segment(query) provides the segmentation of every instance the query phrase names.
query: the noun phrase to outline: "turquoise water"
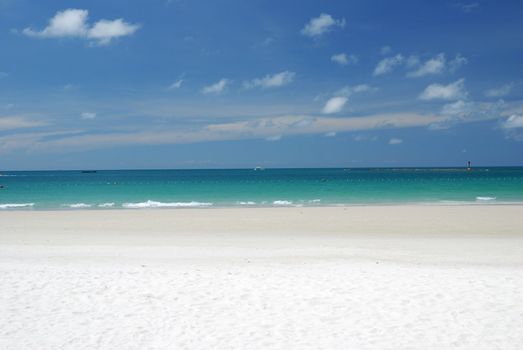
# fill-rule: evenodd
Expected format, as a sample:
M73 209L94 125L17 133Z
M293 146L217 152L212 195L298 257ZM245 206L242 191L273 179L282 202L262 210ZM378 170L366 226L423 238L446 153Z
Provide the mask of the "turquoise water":
M319 206L330 205L416 203L445 203L449 204L472 203L483 203L496 204L523 202L523 167L494 167L490 168L475 168L471 171L461 168L384 168L330 169L274 169L258 170L248 169L226 170L121 170L86 173L79 171L48 171L2 172L0 179L0 210L64 209L87 208L97 209L114 208L177 207Z

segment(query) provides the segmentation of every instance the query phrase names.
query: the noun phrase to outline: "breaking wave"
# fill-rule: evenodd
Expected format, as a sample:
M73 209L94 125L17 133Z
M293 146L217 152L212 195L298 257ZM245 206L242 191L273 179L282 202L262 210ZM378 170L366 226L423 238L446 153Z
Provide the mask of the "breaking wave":
M121 207L126 208L134 209L141 208L148 208L177 207L208 207L213 205L213 203L205 202L198 202L194 201L188 202L161 202L149 200L145 202L129 203L123 203Z
M6 203L4 204L0 204L0 209L21 208L32 207L34 206L34 203Z

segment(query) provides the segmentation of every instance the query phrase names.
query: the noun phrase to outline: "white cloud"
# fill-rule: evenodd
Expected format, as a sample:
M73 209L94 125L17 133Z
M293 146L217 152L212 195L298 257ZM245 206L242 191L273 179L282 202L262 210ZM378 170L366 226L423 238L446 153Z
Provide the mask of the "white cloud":
M88 33L88 38L97 40L99 44L104 45L108 44L112 39L133 34L137 30L139 29L139 25L132 24L125 22L122 18L114 20L107 20L103 19L95 23Z
M67 152L73 150L79 150L129 145L187 144L191 143L248 139L262 139L282 137L290 135L305 135L309 134L322 135L332 132L342 132L400 128L425 127L435 123L441 123L449 118L436 115L426 115L411 113L391 113L353 117L320 117L305 115L291 115L249 118L230 122L201 125L188 129L159 127L154 125L129 127L106 133L89 133L82 130L59 131L52 133L47 132L33 133L20 132L7 135L0 135L0 152L13 152L19 150L28 150L36 152ZM2 118L0 118L0 128L2 128Z
M29 128L46 125L45 123L37 121L30 120L26 118L17 116L9 116L5 117L0 117L0 130L7 130L25 128Z
M373 74L375 76L382 75L390 72L395 67L403 63L404 59L404 58L401 54L397 54L397 55L383 59L378 64L375 68Z
M485 96L490 97L502 97L508 95L511 91L514 85L513 83L509 83L502 86L485 91Z
M85 112L81 113L81 118L84 119L92 119L96 118L96 113L90 112Z
M338 134L335 132L328 132L323 135L326 137L334 137Z
M512 115L506 119L502 124L503 129L516 129L523 128L523 115Z
M421 77L426 75L443 73L446 65L446 59L444 54L440 53L435 57L428 60L424 63L416 70L408 73L407 76L410 77Z
M293 81L296 74L294 72L286 71L273 74L269 74L262 78L253 79L252 81L244 82L244 87L248 89L259 87L264 88L280 87L289 84Z
M112 39L133 34L141 26L126 22L122 19L109 20L103 19L96 22L91 26L87 23L88 17L88 10L76 9L65 9L67 10L57 12L49 21L48 26L39 31L28 27L23 29L22 33L29 36L44 38L76 37L90 40L94 40L97 44L104 45L109 44Z
M436 84L432 84L426 87L424 91L418 97L423 100L431 100L435 99L450 100L455 100L465 98L467 94L464 87L464 79L460 79L456 81L447 85Z
M463 117L468 115L474 111L474 104L471 102L467 102L462 100L458 100L458 101L444 105L441 113L445 115Z
M377 89L366 84L358 84L360 85L350 86L346 86L337 91L334 95L338 96L349 97L354 94L357 93L367 92L374 91Z
M343 28L346 23L345 19L338 20L333 18L330 14L321 13L319 17L313 18L309 21L301 31L301 34L311 37L318 37L332 30L333 28L338 27Z
M184 79L179 79L173 83L166 89L171 90L182 88L181 87L184 81Z
M202 89L202 93L205 94L219 94L223 92L230 81L229 80L224 78L220 80L214 84L207 86Z
M322 113L327 114L337 113L341 111L344 105L347 103L348 99L347 97L343 97L339 96L337 97L333 97L328 100L323 108Z
M388 143L391 145L395 145L403 143L403 140L398 138L391 138Z
M331 56L331 60L341 65L345 65L357 63L359 58L355 55L348 55L344 53L339 53L341 54L336 54Z

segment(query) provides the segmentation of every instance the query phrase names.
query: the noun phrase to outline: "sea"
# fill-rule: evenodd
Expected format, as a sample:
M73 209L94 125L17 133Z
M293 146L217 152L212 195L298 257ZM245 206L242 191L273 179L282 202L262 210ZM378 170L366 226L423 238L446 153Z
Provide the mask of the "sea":
M495 204L523 204L523 167L480 167L470 168L443 168L358 168L270 169L154 170L32 171L0 171L0 210L74 210L81 209L104 210L112 209L133 210L148 208L192 208L328 206L418 204L432 205Z

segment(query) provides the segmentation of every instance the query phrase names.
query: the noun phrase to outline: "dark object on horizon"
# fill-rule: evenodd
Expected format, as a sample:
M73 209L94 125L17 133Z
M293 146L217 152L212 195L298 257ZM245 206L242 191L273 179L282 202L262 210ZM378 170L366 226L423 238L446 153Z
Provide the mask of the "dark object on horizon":
M81 173L97 173L97 171L95 170L82 170Z
M471 161L468 161L467 170L467 171L471 171Z

